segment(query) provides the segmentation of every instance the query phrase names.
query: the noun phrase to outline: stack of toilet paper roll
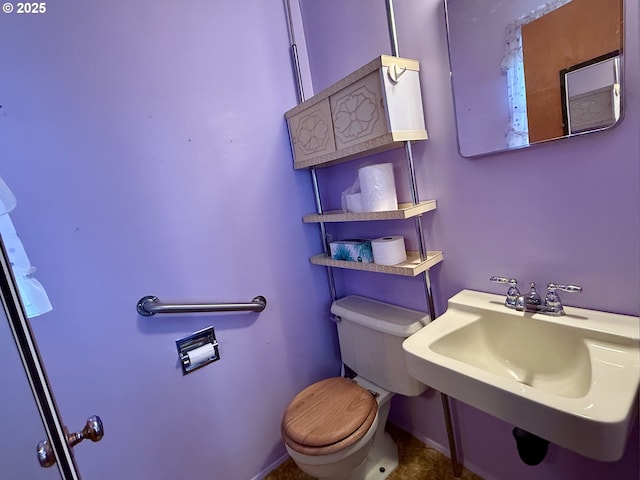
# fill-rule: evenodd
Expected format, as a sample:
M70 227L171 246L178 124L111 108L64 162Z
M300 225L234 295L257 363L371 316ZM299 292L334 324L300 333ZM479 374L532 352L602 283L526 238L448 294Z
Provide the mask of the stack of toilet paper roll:
M352 212L375 212L382 211L397 210L398 206L393 169L393 165L390 163L381 164L364 167L358 170L358 180L360 188L360 193L346 194L346 210Z
M407 260L404 237L400 236L388 236L375 239L371 241L374 263L381 265L395 265L406 261Z

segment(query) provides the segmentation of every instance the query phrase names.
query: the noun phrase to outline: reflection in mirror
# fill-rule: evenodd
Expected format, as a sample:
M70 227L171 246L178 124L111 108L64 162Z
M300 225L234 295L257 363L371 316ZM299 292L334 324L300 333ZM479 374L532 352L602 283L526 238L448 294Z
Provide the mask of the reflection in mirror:
M451 74L460 155L470 157L527 146L535 143L608 128L619 121L622 92L620 54L623 50L622 39L623 0L445 0ZM603 111L590 125L585 118L593 113L581 115L584 121L576 119L578 109L590 111L588 99L578 106L581 97L574 98L575 107L567 105L566 96L576 97L579 88L585 93L605 87L611 95L611 114L605 122ZM605 68L613 77L613 81L584 91L583 78L600 75ZM602 105L605 93L600 91ZM575 124L569 126L573 114Z
M620 61L618 51L574 66L560 72L560 77L562 97L563 121L565 129L565 135L572 134L609 127L616 123L620 117L620 91L619 68Z

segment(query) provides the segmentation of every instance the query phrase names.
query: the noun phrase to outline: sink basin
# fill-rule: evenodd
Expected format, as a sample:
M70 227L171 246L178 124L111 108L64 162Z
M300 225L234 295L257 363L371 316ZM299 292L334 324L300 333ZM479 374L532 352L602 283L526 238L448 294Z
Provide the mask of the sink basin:
M637 398L640 381L640 318L570 307L565 307L566 316L556 317L520 312L506 308L503 296L464 290L449 300L447 312L406 339L403 344L409 374L418 380L444 393L552 442L592 458L603 461L616 461L622 456L637 408Z

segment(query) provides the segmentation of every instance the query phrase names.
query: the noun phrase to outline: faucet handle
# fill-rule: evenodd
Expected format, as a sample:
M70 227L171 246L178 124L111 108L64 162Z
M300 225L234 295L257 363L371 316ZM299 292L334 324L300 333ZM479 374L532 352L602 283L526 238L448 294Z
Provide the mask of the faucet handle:
M556 290L572 293L580 293L584 290L581 286L575 285L565 285L553 283L549 283L547 286L548 291L545 300L545 309L553 315L558 315L556 316L564 315L564 310L560 298L556 292Z
M571 293L580 293L584 290L581 286L575 285L566 285L553 283L549 283L547 286L548 290L551 291L559 290Z
M517 298L521 295L517 287L517 280L514 278L509 278L497 276L491 276L489 279L491 282L504 284L508 284L510 285L506 295L505 304L508 308L515 308Z

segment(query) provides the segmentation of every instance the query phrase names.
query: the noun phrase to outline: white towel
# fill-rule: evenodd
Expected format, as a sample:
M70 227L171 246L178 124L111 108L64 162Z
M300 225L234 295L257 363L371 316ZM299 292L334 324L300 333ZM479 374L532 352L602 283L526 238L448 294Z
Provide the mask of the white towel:
M36 269L31 264L21 241L16 231L8 212L14 209L17 203L15 197L7 185L0 176L0 234L9 258L14 276L16 280L22 303L29 318L37 316L52 310L52 306L45 290L41 283L32 276Z

